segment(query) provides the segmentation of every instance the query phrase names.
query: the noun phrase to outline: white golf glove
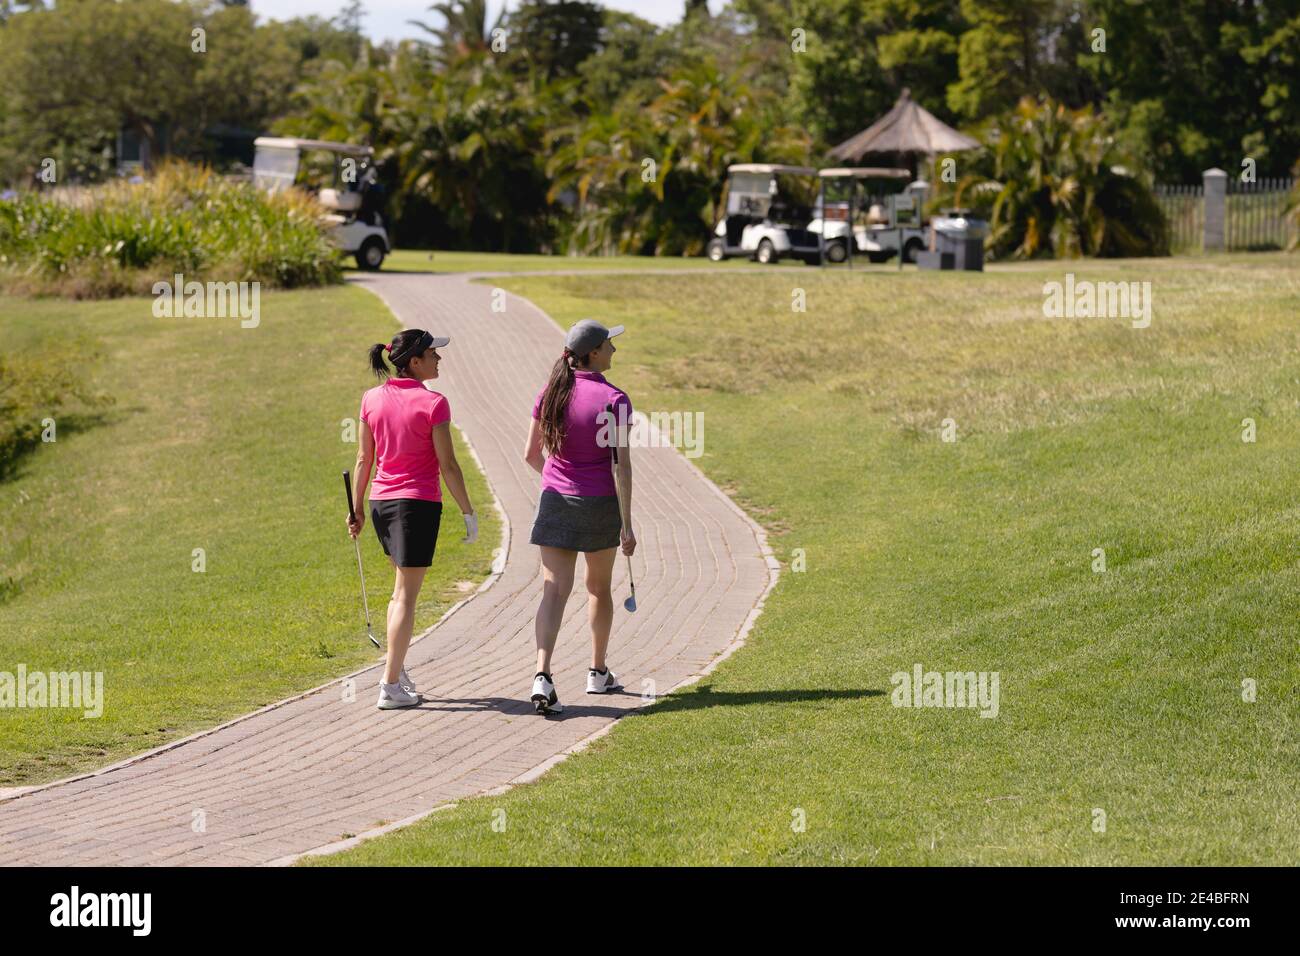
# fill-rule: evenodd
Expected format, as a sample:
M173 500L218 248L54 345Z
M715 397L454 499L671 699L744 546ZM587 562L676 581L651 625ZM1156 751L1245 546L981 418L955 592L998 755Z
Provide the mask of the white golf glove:
M462 543L472 544L476 542L478 535L478 525L476 513L463 513L466 530L466 537L462 539Z

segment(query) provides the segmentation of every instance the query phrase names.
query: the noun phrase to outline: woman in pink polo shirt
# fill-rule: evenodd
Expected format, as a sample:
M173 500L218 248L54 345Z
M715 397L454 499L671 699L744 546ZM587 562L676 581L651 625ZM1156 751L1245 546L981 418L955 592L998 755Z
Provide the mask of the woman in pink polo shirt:
M450 342L419 329L400 332L389 345L375 344L369 352L371 367L384 383L363 393L360 412L360 442L353 484L355 521L349 520L349 532L355 539L364 525L364 503L373 465L375 473L370 495L371 517L380 541L396 572L394 591L387 612L387 658L377 706L382 710L415 706L421 700L403 666L412 635L415 606L422 583L434 555L442 511L440 475L463 512L467 544L477 539L477 520L454 452L450 431L450 410L446 398L423 384L438 376L439 349ZM397 375L391 376L383 357L386 351Z
M592 320L582 320L569 329L563 354L554 365L548 383L535 400L525 455L526 462L542 475L542 489L530 541L542 549L543 594L535 621L537 668L531 696L539 714L562 712L551 674L551 657L574 578L577 552L584 552L589 621L592 637L592 655L587 684L587 693L609 693L622 688L605 661L613 615L611 579L619 544L629 557L637 544L630 528L631 466L625 439L632 408L627 395L604 378L616 350L611 339L623 331L623 326L608 328ZM618 443L619 480L625 490L629 526L623 526L612 468L611 437ZM607 405L614 407L615 422L608 422Z

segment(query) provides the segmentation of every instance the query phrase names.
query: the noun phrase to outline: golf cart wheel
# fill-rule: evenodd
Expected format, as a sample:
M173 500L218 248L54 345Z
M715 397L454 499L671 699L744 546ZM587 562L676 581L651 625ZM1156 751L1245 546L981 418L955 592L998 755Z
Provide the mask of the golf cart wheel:
M706 255L709 260L716 262L723 261L726 257L725 245L723 241L715 238L709 242L706 248Z
M356 254L356 260L358 268L369 271L375 271L380 269L386 254L384 244L379 239L371 237L364 242Z
M775 248L771 241L767 239L763 239L760 243L755 254L756 261L762 264L775 264L777 260L777 256Z
M923 250L923 243L917 239L911 239L905 245L903 251L903 263L914 264L918 253Z
M825 251L826 261L833 263L842 263L846 261L847 257L847 247L844 241L840 240L836 240L827 244Z

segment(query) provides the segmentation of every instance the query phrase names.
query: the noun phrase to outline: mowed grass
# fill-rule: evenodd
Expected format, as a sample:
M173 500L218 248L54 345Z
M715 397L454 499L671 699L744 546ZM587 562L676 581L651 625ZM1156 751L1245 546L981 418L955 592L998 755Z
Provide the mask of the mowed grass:
M99 421L58 421L57 439L22 459L15 479L0 484L0 670L104 672L104 716L86 720L79 709L0 709L0 786L36 784L109 763L297 693L378 658L365 636L354 550L345 532L341 472L353 464L357 445L344 441L343 419L356 418L361 392L374 384L365 354L369 344L391 338L397 323L377 297L355 288L263 294L259 326L244 330L236 319L155 319L147 297L74 304L57 300L0 299L0 341L5 351L39 356L50 363L72 363L116 402ZM484 525L478 544L463 546L459 521L446 521L416 619L417 630L426 627L487 574L500 529L481 475L463 444L457 450ZM368 523L362 538L372 615L380 641L393 574ZM203 549L206 571L194 572L194 549Z
M702 467L764 524L784 570L744 648L701 682L662 699L532 784L471 801L317 864L1295 864L1300 857L1300 709L1297 704L1297 638L1300 634L1300 482L1300 257L1262 255L1184 260L1029 264L977 274L803 274L808 313L793 313L790 276L536 277L504 282L566 324L585 315L627 325L610 379L628 390L639 410L703 411L706 425ZM1155 315L1146 330L1121 319L1044 319L1042 285L1072 271L1081 279L1152 282ZM992 720L973 710L892 707L892 675L920 663L926 670L1000 673L1000 711ZM956 442L940 440L944 418L956 423ZM1257 441L1242 442L1245 418L1256 421ZM1094 549L1105 549L1105 572L1094 571ZM807 570L790 570L799 548Z
M781 262L779 266L760 266L748 259L728 259L721 263L715 263L702 256L686 257L623 256L589 257L554 256L531 254L508 254L455 251L397 249L385 259L382 270L400 272L520 272L545 271L660 270L673 271L728 268L737 269L810 268L795 260Z

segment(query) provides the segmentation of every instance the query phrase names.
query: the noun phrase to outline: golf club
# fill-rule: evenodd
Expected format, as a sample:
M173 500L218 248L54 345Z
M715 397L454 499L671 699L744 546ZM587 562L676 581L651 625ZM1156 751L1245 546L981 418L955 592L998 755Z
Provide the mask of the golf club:
M611 444L612 463L621 519L624 526L630 530L630 524L625 492L618 474L618 460L617 437ZM631 555L625 555L627 561L629 581L631 593L624 603L624 608L630 612L635 612L637 608L635 596L635 588L632 574ZM607 410L611 417L611 422L615 422L613 404L607 404Z
M357 561L363 601L367 634L370 641L376 648L384 649L373 633L365 586L358 538L353 538ZM356 517L352 499L352 490L350 473L345 470L343 476L349 517L354 523Z

